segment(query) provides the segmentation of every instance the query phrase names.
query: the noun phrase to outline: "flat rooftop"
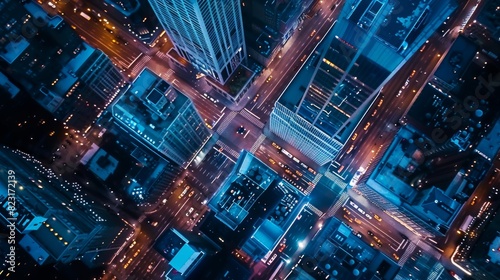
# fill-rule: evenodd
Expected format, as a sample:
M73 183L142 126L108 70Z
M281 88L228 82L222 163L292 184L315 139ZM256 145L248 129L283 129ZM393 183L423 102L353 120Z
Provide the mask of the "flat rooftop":
M249 211L262 194L277 177L277 173L271 169L247 151L243 151L240 155L236 164L231 174L224 183L214 195L208 205L216 212L216 217L233 230L245 219Z
M490 132L486 136L482 138L477 147L476 150L479 154L485 158L490 161L494 158L499 151L500 147L500 119L497 119Z
M155 147L159 147L168 129L179 113L180 110L189 99L175 88L155 74L150 70L146 68L139 74L130 87L112 107L113 115L121 124L125 126L136 135Z
M448 52L442 63L441 63L436 71L435 70L434 76L449 84L456 83L461 78L476 54L477 50L476 45L463 36L458 36L458 37Z

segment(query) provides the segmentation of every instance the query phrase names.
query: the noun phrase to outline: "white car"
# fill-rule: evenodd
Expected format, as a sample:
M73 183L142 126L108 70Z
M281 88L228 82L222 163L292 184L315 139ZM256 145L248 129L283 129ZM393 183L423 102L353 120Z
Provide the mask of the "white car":
M189 209L186 214L186 216L187 216L191 215L194 210L194 208L193 207L189 208Z

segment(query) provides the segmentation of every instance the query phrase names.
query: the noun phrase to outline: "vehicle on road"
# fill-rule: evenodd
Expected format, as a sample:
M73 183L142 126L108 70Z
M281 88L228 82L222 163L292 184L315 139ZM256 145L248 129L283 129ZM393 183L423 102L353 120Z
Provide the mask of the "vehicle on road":
M243 135L246 131L246 130L242 124L237 130L237 133Z

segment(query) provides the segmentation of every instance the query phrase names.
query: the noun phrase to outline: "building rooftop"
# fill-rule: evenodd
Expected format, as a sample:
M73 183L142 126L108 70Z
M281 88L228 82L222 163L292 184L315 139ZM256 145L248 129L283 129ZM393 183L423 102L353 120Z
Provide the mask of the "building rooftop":
M459 82L459 80L463 75L472 61L477 51L477 47L469 40L463 36L459 36L454 43L443 60L434 74L434 79L439 79L446 83L451 85Z
M497 119L490 132L484 137L480 141L476 149L476 153L477 152L486 159L490 161L496 156L499 151L500 147L500 119Z
M377 36L393 46L394 48L399 49L405 42L410 44L408 38L412 32L420 27L428 15L429 11L429 6L428 1L422 0L412 0L408 1L395 2L396 4L386 16L382 25L377 31ZM372 13L376 15L378 9L380 9L379 5L382 5L383 1L372 1L373 4L370 8L369 13L368 11L362 16L363 21L370 21Z
M0 87L6 91L10 96L12 98L14 98L20 91L20 89L9 80L4 74L0 72Z
M315 240L311 241L304 252L304 257L295 271L292 271L292 275L299 277L306 277L302 279L393 279L399 269L398 265L386 256L371 247L353 234L352 229L344 224L336 218L332 218L325 221L324 229L316 236Z
M118 121L139 137L143 139L152 146L159 148L167 131L172 123L176 118L179 112L189 100L186 96L155 74L150 70L146 68L139 74L130 87L113 106L113 115Z
M168 230L161 236L160 236L155 244L155 247L158 251L168 262L172 261L177 254L181 251L181 248L189 242L182 234L173 228Z
M112 156L102 149L99 149L96 154L92 158L88 166L89 170L98 176L101 180L106 181L109 176L114 173L118 165L118 160Z
M208 205L217 213L216 217L233 230L243 221L254 204L269 186L277 177L277 173L245 150L240 155L236 164L231 174L215 194Z

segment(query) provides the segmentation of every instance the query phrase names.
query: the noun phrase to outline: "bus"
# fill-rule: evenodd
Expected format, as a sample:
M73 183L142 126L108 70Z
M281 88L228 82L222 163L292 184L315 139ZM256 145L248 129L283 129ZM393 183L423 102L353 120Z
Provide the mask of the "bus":
M81 16L87 20L89 20L90 22L91 18L91 17L85 13L83 12L81 12L80 15Z
M469 215L464 219L464 221L460 227L459 230L463 232L467 232L468 227L469 227L473 220L473 216Z

